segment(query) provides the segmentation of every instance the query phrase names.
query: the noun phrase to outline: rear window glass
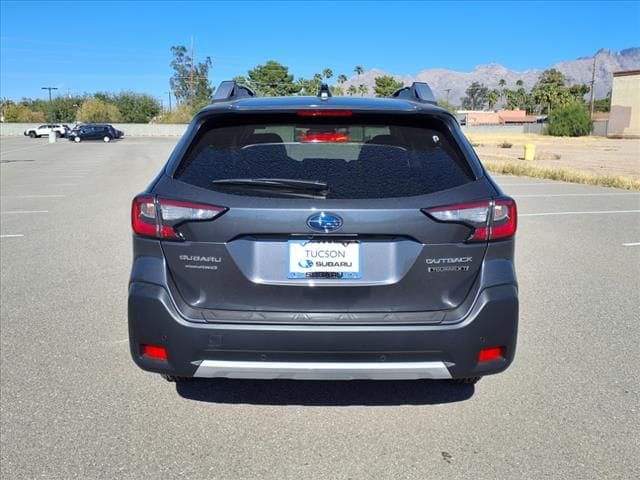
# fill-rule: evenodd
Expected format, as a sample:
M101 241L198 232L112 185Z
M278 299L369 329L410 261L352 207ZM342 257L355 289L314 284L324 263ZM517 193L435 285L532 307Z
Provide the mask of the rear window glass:
M221 126L204 125L176 171L175 178L193 185L230 194L277 197L296 196L296 192L276 188L272 189L248 184L244 180L267 179L299 180L325 183L327 188L322 191L322 198L352 199L402 197L423 195L469 183L472 178L469 167L447 130L434 121L428 126L397 125L380 123L346 122L342 119L325 119L315 122L308 121L257 123ZM235 183L221 180L240 180Z

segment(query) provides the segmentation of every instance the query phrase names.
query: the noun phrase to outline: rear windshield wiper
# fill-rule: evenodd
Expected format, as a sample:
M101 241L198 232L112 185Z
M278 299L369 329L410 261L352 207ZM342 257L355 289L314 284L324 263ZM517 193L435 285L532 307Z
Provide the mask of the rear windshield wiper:
M223 179L213 180L212 183L217 186L236 187L260 190L276 190L280 193L288 193L296 195L315 197L326 197L328 190L328 183L315 180L304 180L280 178L231 178L229 179Z

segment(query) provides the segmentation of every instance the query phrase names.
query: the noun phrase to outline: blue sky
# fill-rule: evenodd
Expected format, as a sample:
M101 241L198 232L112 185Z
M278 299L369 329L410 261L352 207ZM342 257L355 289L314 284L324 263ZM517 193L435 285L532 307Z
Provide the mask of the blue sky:
M58 93L132 90L146 92L166 100L170 74L170 46L180 44L189 45L193 35L197 60L207 55L213 58L212 82L214 86L271 58L287 65L295 76L309 77L327 67L350 76L355 65L386 70L398 74L415 74L423 69L440 67L469 72L478 64L497 62L516 70L548 67L557 62L591 55L601 48L617 50L640 45L640 2L448 2L444 3L410 2L210 2L142 1L138 2L94 1L63 2L59 0L44 2L0 0L0 96L9 98L34 97L46 98L41 86L58 86Z

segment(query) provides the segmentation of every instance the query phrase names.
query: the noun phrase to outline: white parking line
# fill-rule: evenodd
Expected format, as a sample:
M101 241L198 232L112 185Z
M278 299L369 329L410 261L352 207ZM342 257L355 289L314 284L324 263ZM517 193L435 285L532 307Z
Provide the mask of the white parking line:
M38 194L34 195L2 195L1 198L63 198L67 196L65 195L61 195L57 194L51 195L43 195Z
M0 238L13 238L24 237L24 235L22 234L2 234L1 236L0 234Z
M27 210L22 210L18 211L0 211L0 215L13 214L25 214L44 213L49 213L49 211L47 210L35 210L31 211Z
M622 245L626 247L633 246L640 246L640 242L636 242L634 243L623 243Z
M578 193L556 194L522 194L524 195L516 194L510 196L518 198L533 198L556 197L577 197L600 196L640 196L640 193L634 192L615 192L611 193Z
M545 216L568 215L598 214L610 214L633 213L640 213L640 210L615 210L613 211L581 211L559 212L550 212L523 214L518 214L518 217L528 217Z

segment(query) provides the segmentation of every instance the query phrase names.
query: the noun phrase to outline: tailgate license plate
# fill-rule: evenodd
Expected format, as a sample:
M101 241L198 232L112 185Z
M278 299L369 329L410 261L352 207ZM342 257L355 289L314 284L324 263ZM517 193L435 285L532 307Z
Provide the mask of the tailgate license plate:
M326 278L332 279L361 279L360 260L360 243L356 241L337 242L333 241L289 240L289 258L288 279Z

